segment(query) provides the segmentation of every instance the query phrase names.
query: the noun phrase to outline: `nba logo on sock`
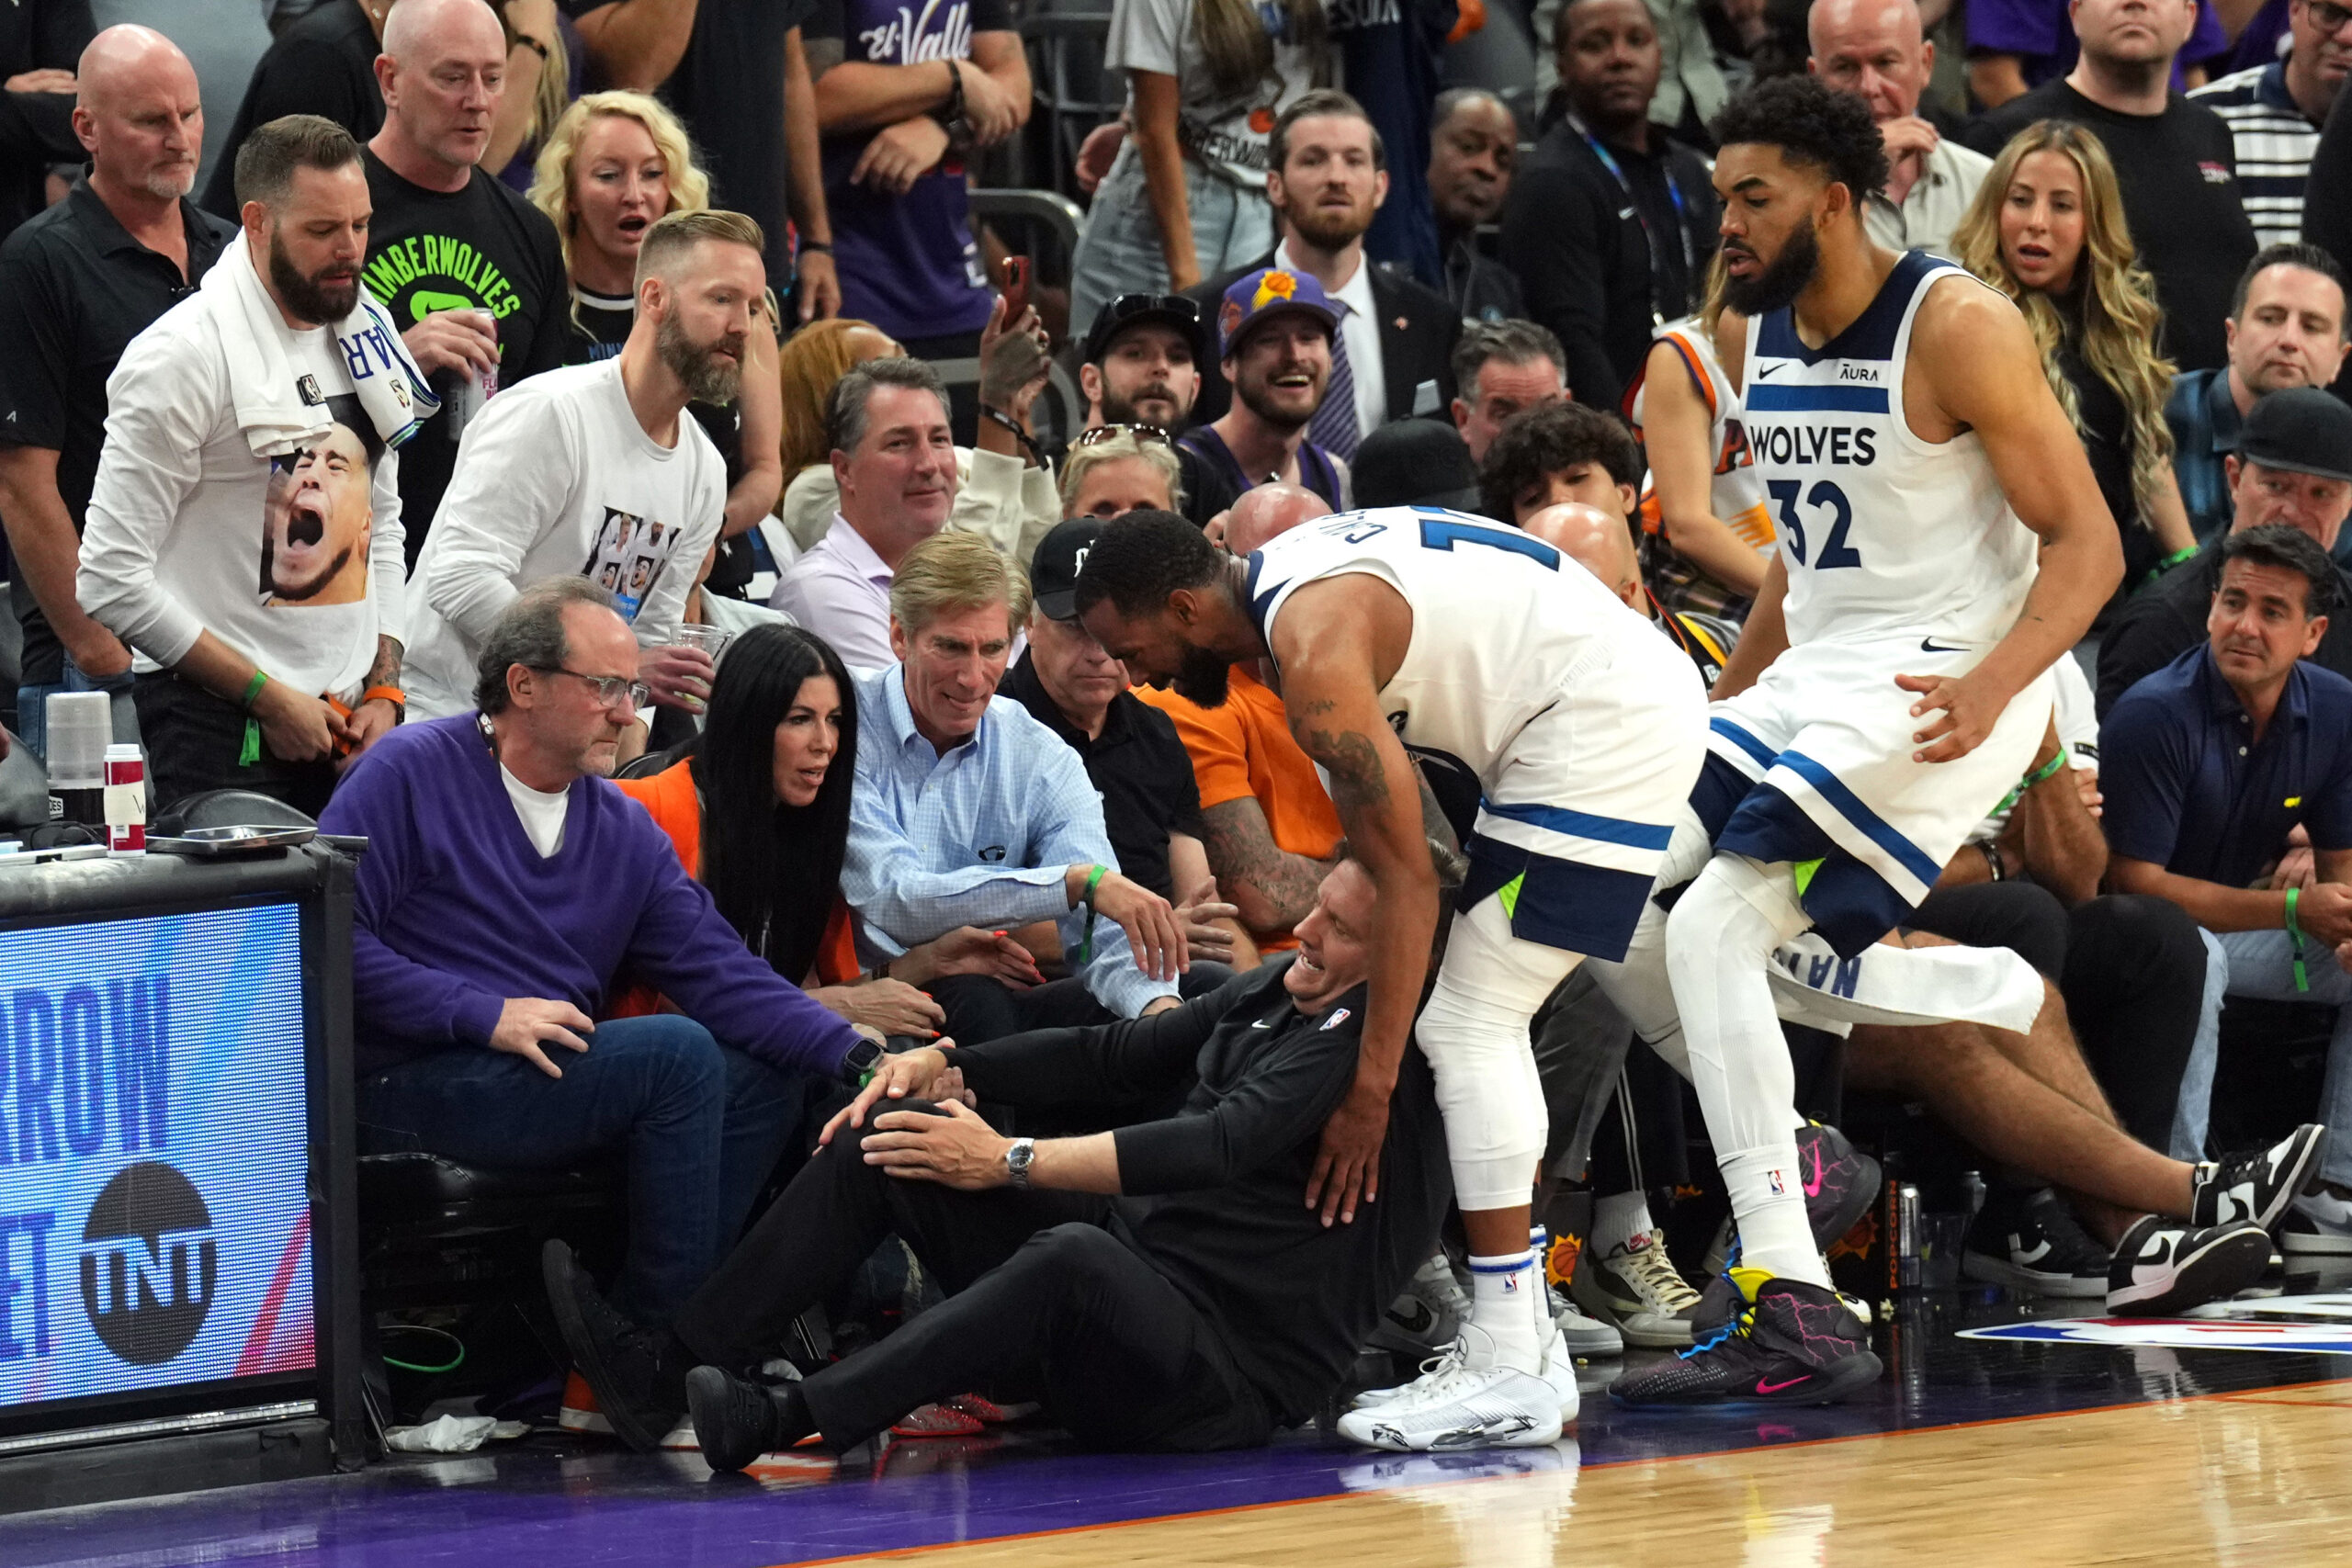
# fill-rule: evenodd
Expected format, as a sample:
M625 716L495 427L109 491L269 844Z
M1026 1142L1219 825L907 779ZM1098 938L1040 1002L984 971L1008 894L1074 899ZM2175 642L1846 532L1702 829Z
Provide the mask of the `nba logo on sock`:
M1785 1188L1781 1174L1778 1169L1767 1171L1768 1181L1771 1194L1776 1197L1785 1196Z
M1520 1290L1520 1276L1516 1270L1502 1275L1502 1287L1505 1294L1517 1294Z

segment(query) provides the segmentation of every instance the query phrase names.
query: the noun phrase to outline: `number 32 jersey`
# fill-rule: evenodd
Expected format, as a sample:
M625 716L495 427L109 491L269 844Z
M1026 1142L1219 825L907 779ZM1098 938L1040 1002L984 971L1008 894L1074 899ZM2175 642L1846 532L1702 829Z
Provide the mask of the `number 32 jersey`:
M1870 306L1838 337L1814 351L1799 339L1791 308L1765 313L1749 321L1743 379L1749 440L1786 563L1785 618L1791 645L1904 637L1985 646L2007 633L2036 577L2037 540L2012 511L1973 430L1939 445L1919 439L1904 418L1903 391L1914 322L1929 290L1948 276L1966 280L1955 287L1986 287L1959 267L1915 250L1903 256Z
M1558 708L1638 707L1653 727L1663 724L1667 697L1688 686L1694 734L1701 711L1697 675L1686 655L1574 560L1517 528L1441 508L1390 507L1338 514L1288 530L1250 558L1250 612L1271 645L1274 625L1295 590L1314 581L1357 572L1388 582L1408 604L1414 619L1407 655L1380 694L1384 709L1407 748L1456 759L1479 777L1489 798L1514 795L1516 780L1506 782L1514 744L1533 719ZM1589 765L1603 772L1613 765L1609 756L1595 754Z

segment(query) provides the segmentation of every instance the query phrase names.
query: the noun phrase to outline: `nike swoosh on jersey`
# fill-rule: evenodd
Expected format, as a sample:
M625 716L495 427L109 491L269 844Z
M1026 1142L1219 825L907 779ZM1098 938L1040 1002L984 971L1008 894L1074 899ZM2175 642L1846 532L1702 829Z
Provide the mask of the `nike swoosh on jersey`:
M1966 645L1940 646L1936 645L1931 638L1923 638L1920 646L1923 651L1929 653L1952 653L1972 651Z

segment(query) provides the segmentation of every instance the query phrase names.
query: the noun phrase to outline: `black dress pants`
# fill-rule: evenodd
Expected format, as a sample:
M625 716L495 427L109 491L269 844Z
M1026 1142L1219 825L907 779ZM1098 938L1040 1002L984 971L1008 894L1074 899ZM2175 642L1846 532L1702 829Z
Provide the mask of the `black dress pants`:
M936 977L923 987L946 1014L943 1032L963 1044L974 1044L1037 1029L1081 1027L1115 1021L1115 1015L1094 998L1080 976L1071 976L1023 990L1014 989L986 975L954 975ZM1196 962L1178 980L1179 994L1186 1001L1217 989L1234 976L1234 970L1221 963Z
M156 808L161 811L187 795L224 787L250 791L277 798L314 819L322 813L338 777L331 759L292 763L277 758L263 742L254 762L240 762L249 718L242 708L173 673L163 671L136 676L133 693Z
M800 1387L829 1443L848 1448L921 1404L978 1389L1011 1400L1035 1400L1082 1441L1102 1448L1192 1451L1254 1446L1267 1440L1272 1423L1262 1396L1238 1371L1218 1326L1139 1254L1103 1227L1112 1209L1105 1197L1040 1190L960 1192L932 1182L894 1178L863 1161L856 1134L847 1130L814 1157L673 1322L674 1332L701 1360L739 1366L780 1339L795 1316L841 1285L888 1235L899 1235L948 1292L946 1302L918 1315L882 1342L812 1375Z

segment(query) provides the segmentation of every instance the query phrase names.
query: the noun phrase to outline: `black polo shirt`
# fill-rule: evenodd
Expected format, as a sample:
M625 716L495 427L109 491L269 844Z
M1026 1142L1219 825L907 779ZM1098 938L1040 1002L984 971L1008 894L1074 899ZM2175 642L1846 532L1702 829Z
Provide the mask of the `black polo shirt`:
M375 32L357 0L325 0L291 22L257 61L243 99L232 112L226 105L209 105L210 113L233 112L232 126L200 201L205 209L233 219L240 209L234 192L234 154L254 128L291 113L315 114L341 125L364 145L381 129L386 113L373 65L380 51Z
M2126 599L2099 642L2096 701L2098 715L2103 721L2129 688L2191 649L2206 645L2211 601L2220 583L2223 534L2207 542L2196 557ZM2310 663L2352 679L2352 577L2338 564L2335 597L2336 609Z
M2290 830L2303 824L2315 851L2352 849L2352 681L2304 661L2294 666L2272 718L2257 742L2241 701L2221 673L2208 647L2199 647L2139 682L2118 703L2100 727L2103 827L2113 853L2163 866L2173 874L2233 887L2248 886L2280 853Z
M66 197L23 224L0 245L0 444L57 450L57 488L78 532L82 528L105 435L107 382L129 343L194 288L239 230L183 199L180 205L188 252L188 276L184 280L176 265L132 239L83 177ZM22 681L28 685L54 684L62 679L62 650L18 571L10 586L11 602L24 630Z
M1000 694L1018 702L1078 753L1102 800L1107 833L1123 875L1172 902L1192 891L1173 889L1169 860L1169 839L1173 832L1203 837L1197 786L1191 760L1167 715L1123 691L1110 704L1101 736L1091 739L1064 717L1040 682L1027 651L1001 682Z

